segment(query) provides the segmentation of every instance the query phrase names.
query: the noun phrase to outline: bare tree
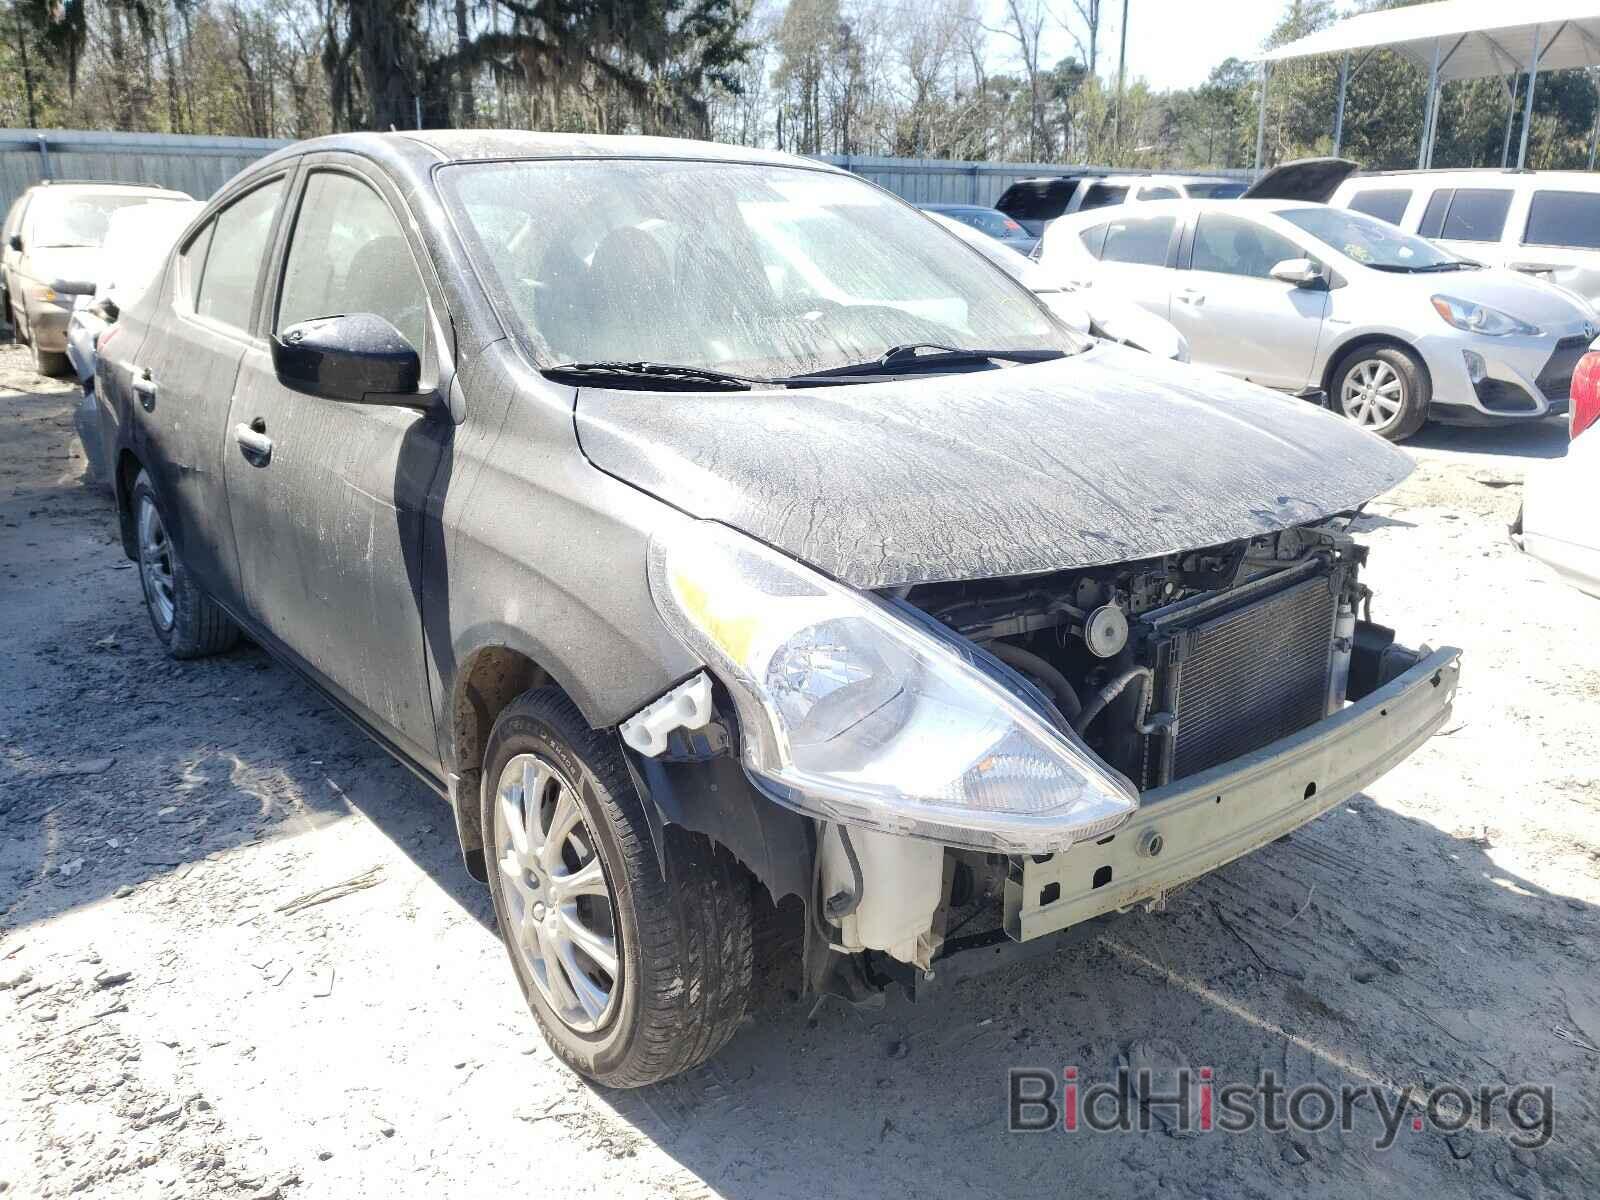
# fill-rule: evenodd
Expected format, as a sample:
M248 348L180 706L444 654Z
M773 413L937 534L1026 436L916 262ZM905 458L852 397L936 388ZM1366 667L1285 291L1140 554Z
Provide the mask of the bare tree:
M1043 155L1048 136L1045 128L1040 77L1040 43L1047 12L1042 0L1007 0L1005 25L989 31L1005 36L1016 43L1023 67L1029 96L1028 115L1028 157L1035 160Z
M1077 48L1081 61L1085 64L1090 75L1097 74L1097 55L1101 21L1101 0L1071 0L1072 5L1083 28L1081 33L1069 16L1063 17L1060 22L1072 38Z

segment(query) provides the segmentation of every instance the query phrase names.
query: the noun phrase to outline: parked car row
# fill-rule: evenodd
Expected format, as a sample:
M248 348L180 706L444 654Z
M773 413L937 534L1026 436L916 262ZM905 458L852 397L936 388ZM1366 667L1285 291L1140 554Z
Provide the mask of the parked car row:
M1248 185L1241 181L1220 177L1174 175L1140 176L1086 174L1023 180L1009 185L996 202L995 209L1018 222L1034 239L1042 236L1049 223L1063 216L1087 210L1135 202L1172 199L1227 199L1243 195Z
M1136 181L1113 205L1081 178L1032 262L983 230L1016 233L981 213L921 213L844 171L784 154L674 140L433 131L314 139L263 158L203 205L108 220L95 300L77 318L121 533L156 636L177 659L224 651L244 633L297 670L450 803L465 867L488 886L513 971L552 1048L576 1070L614 1087L653 1083L704 1062L742 1021L755 982L756 926L798 906L803 987L853 997L895 981L915 990L943 960L1150 902L1341 804L1424 742L1451 714L1460 652L1407 648L1377 622L1351 517L1412 469L1391 445L1428 419L1541 417L1600 379L1590 307L1574 292L1474 263L1357 210L1282 197L1207 199L1208 180ZM1592 573L1556 517L1586 462L1574 455L1549 504L1531 494L1521 533L1529 550ZM1258 386L1332 399L1341 417ZM149 236L125 259L124 226ZM1573 407L1575 434L1600 405Z
M895 980L914 990L951 956L1035 938L1150 901L1332 809L1422 744L1450 716L1459 652L1406 649L1377 622L1350 516L1412 469L1408 457L1349 422L1247 383L1075 332L1007 266L857 177L792 155L676 140L433 131L321 138L279 150L230 181L186 228L150 285L102 340L95 381L123 536L157 637L180 659L227 649L242 631L296 668L451 804L464 863L489 889L512 968L551 1047L578 1071L615 1087L653 1083L705 1061L739 1027L754 985L755 925L794 914L803 988L857 997Z

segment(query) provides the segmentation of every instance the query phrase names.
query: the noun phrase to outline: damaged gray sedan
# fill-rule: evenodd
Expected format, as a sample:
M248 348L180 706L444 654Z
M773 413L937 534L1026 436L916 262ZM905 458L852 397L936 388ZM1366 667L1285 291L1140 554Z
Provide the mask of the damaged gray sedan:
M180 658L225 650L244 632L295 668L452 804L466 868L488 884L514 971L551 1046L575 1069L610 1086L646 1085L701 1063L729 1039L751 1001L758 946L782 947L805 988L854 996L896 983L916 991L958 974L966 952L1025 942L1168 893L1341 803L1418 747L1450 713L1458 652L1407 648L1374 619L1350 516L1410 470L1405 455L1331 415L1246 384L1077 336L1002 271L910 207L841 171L783 155L681 141L422 132L325 138L279 151L222 188L102 349L98 389L127 553L136 560L155 634Z

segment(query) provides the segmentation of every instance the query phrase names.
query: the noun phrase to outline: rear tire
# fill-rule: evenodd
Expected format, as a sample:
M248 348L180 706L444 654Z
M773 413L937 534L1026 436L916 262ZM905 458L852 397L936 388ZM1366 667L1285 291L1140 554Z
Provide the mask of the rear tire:
M1431 398L1431 381L1424 366L1412 352L1395 346L1379 346L1355 351L1341 362L1333 378L1330 393L1330 406L1351 421L1392 442L1402 441L1418 432L1426 422Z
M148 472L141 470L135 481L131 497L141 584L153 629L172 657L181 661L227 651L239 641L240 631L231 618L197 586L167 532L169 526Z
M560 689L544 686L521 695L497 718L486 747L481 801L491 893L500 929L519 982L550 1047L572 1069L607 1087L636 1087L658 1082L700 1065L728 1041L745 1013L753 987L751 879L727 853L674 825L664 827L666 879L659 864L641 803L613 733L594 731Z

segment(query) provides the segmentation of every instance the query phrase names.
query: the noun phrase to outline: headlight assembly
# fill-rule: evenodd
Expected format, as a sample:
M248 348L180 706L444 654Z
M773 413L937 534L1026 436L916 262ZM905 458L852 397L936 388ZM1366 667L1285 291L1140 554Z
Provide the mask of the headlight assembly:
M1537 327L1490 307L1444 295L1435 295L1430 300L1441 318L1454 327L1463 331L1491 336L1533 336L1541 333Z
M1115 829L1137 807L1137 796L1129 783L959 651L869 596L848 589L742 535L711 522L685 522L650 543L649 580L654 602L672 632L720 677L738 706L743 763L776 799L808 815L978 849L1018 853L1055 851Z

